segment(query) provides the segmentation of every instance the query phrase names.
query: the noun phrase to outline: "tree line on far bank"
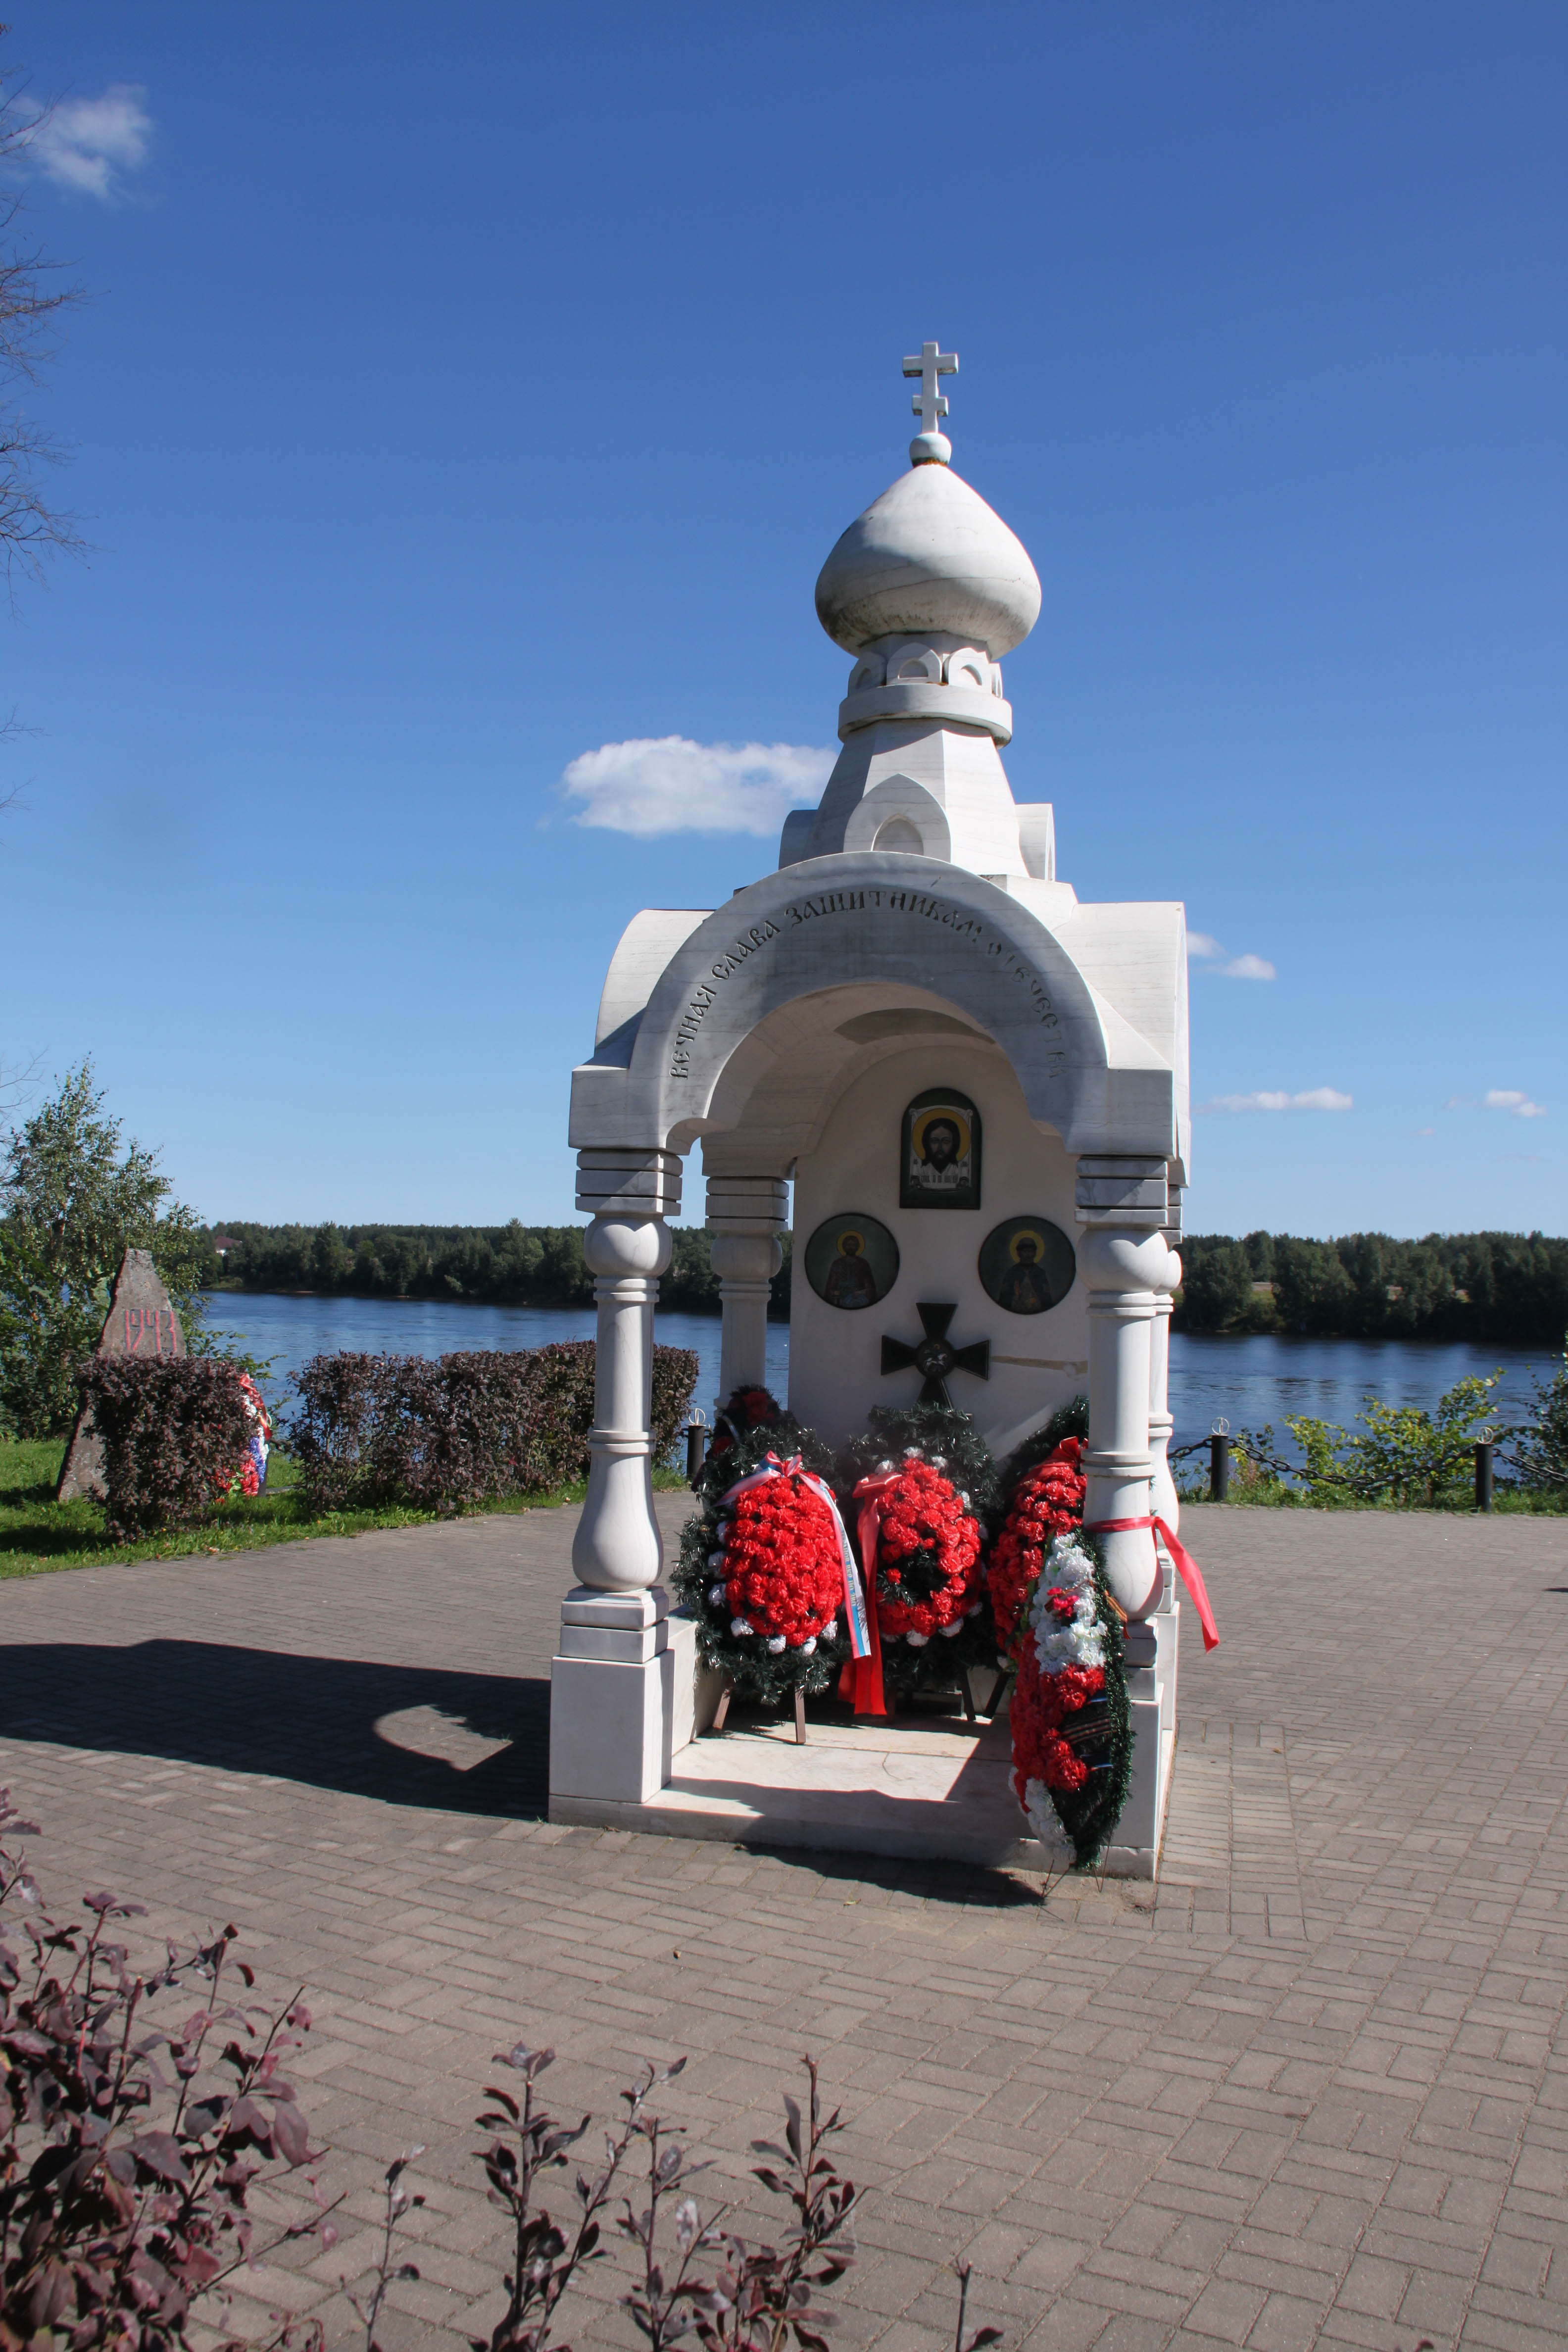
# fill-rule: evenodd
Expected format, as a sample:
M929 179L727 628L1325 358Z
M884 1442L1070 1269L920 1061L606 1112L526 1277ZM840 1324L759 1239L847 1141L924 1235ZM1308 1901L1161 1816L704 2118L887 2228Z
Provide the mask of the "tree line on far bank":
M532 1307L592 1306L595 1278L584 1261L584 1226L526 1226L515 1219L504 1226L264 1225L240 1221L209 1229L206 1283L256 1290L469 1301ZM719 1281L710 1265L709 1235L702 1227L674 1227L672 1264L660 1283L660 1304L668 1310L717 1314L720 1310ZM772 1285L770 1314L787 1318L790 1296L790 1238L784 1235L784 1267Z
M1321 1242L1258 1231L1243 1237L1194 1234L1180 1244L1184 1275L1173 1321L1176 1329L1217 1333L1279 1332L1328 1338L1386 1338L1562 1348L1568 1325L1568 1239L1494 1232L1402 1240L1379 1234L1356 1234Z
M1245 1237L1199 1234L1183 1242L1184 1285L1176 1301L1174 1328L1197 1332L1285 1332L1323 1337L1381 1337L1561 1347L1568 1326L1568 1240L1495 1233L1401 1240L1377 1234L1352 1234L1324 1242L1257 1232ZM539 1307L590 1305L595 1290L583 1255L583 1226L526 1226L515 1220L504 1226L469 1227L226 1224L211 1230L207 1281L248 1289L467 1300ZM661 1284L661 1305L675 1310L717 1314L720 1296L704 1229L674 1227L672 1265ZM785 1265L773 1286L772 1314L787 1317L790 1293L790 1237L785 1235Z

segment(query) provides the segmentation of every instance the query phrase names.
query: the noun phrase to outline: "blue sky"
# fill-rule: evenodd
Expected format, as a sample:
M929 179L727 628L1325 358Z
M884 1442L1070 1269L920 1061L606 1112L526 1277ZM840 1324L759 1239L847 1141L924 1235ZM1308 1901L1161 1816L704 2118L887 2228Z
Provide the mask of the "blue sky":
M962 355L951 394L954 464L1023 537L1045 584L1040 625L1007 665L1016 796L1056 802L1059 870L1087 898L1178 898L1215 951L1193 967L1194 1083L1195 1127L1194 1229L1568 1227L1564 1029L1564 13L1554 5L177 5L19 7L5 51L60 106L27 184L33 226L92 286L44 396L95 551L0 624L1 702L36 730L9 759L27 807L0 823L0 1060L52 1073L91 1053L113 1105L207 1216L478 1222L571 1216L566 1094L617 933L642 904L710 905L774 864L777 809L829 750L847 666L814 618L815 574L837 533L902 469L911 424L899 360L930 335ZM561 782L585 753L671 735L699 745L794 746L764 770L719 752L675 765L615 754ZM700 805L766 832L649 831Z

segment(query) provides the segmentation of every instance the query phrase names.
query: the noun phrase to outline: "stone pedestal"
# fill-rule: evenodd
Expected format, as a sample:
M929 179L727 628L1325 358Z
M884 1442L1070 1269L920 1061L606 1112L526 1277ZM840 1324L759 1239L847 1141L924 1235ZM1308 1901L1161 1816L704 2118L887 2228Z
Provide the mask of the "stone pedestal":
M1132 1739L1131 1770L1127 1799L1102 1864L1110 1876L1156 1877L1175 1746L1178 1646L1180 1606L1170 1594L1167 1570L1160 1604L1146 1619L1127 1626L1125 1660Z
M560 1648L552 1664L550 1780L552 1820L558 1799L607 1799L637 1804L647 1801L668 1780L674 1749L678 1654L671 1643L667 1596L662 1590L612 1593L578 1586L563 1601ZM684 1660L688 1714L693 1662Z

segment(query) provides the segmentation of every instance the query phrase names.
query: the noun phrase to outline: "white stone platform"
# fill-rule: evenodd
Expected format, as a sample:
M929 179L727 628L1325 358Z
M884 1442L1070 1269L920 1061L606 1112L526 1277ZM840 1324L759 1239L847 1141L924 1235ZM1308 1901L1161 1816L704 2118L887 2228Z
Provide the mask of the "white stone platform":
M1010 1733L1005 1717L971 1726L957 1717L905 1715L885 1724L812 1719L805 1745L796 1745L792 1721L732 1714L728 1728L695 1738L674 1757L670 1780L653 1797L637 1803L601 1798L552 1797L552 1821L746 1843L957 1860L981 1864L1041 1868L1046 1862L1009 1790Z

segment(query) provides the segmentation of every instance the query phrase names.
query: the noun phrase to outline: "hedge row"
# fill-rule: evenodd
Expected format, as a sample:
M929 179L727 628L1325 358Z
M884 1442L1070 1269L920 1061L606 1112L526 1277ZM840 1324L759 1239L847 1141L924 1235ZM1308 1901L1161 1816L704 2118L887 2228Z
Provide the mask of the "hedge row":
M463 1351L437 1360L347 1353L315 1357L297 1378L300 1406L279 1438L301 1465L300 1497L310 1513L396 1504L441 1512L458 1511L500 1496L544 1493L585 1478L594 1412L595 1345L582 1340L526 1351ZM215 1504L250 1433L239 1372L221 1360L98 1358L82 1367L79 1383L103 1444L107 1532L116 1540L198 1519ZM699 1361L692 1351L658 1346L653 1350L653 1449L656 1462L672 1458L695 1389Z
M79 1376L79 1389L102 1446L107 1534L116 1542L197 1519L210 1507L244 1454L251 1430L238 1368L220 1359L100 1357L89 1360Z
M430 1359L347 1353L313 1359L298 1379L301 1404L287 1440L300 1463L305 1498L318 1511L402 1502L436 1510L460 1508L497 1496L550 1491L585 1478L594 1412L595 1344L579 1340L519 1352L468 1351ZM698 1358L690 1350L654 1348L652 1427L655 1460L671 1456L695 1388Z

